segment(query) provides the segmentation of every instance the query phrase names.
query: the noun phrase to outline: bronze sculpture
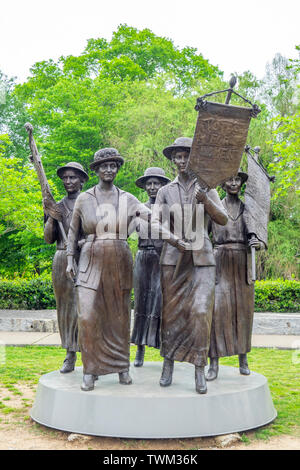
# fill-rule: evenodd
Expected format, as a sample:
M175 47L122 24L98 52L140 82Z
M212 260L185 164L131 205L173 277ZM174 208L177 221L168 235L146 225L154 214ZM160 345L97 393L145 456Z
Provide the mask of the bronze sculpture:
M58 324L62 345L67 351L65 360L60 371L62 373L67 373L74 370L76 359L76 352L79 351L78 344L77 308L75 290L73 282L67 277L66 272L67 263L66 246L64 238L64 234L68 234L75 202L80 193L84 182L88 180L88 176L81 165L75 162L71 162L57 170L57 174L62 180L67 193L67 196L57 203L54 211L48 208L47 210L50 215L46 216L46 220L44 228L44 238L47 243L52 244L56 242L56 253L53 261L52 274L53 286L56 300ZM64 232L63 234L56 219L57 211L60 213ZM79 253L77 249L75 256L77 262Z
M206 379L211 380L217 379L219 357L235 355L239 356L240 373L244 375L250 374L247 358L247 354L251 349L251 341L254 307L254 286L251 273L251 259L250 248L260 249L263 245L256 237L248 238L244 215L245 205L238 196L242 185L249 178L246 173L239 171L237 175L225 182L223 186L227 193L226 197L222 200L222 204L228 215L228 222L226 226L221 226L212 221L211 227L216 263L216 277L215 302L212 323L210 347L209 352L210 364Z
M160 280L160 268L159 261L164 240L151 238L151 228L149 224L147 237L143 238L139 237L138 244L138 251L136 255L134 270L134 292L135 296L134 315L134 324L131 338L131 342L137 345L137 350L134 365L138 367L142 366L144 361L145 345L156 348L160 348L160 323L162 298ZM136 185L141 188L147 191L149 199L145 205L150 209L155 202L157 193L159 189L170 181L165 175L165 171L160 168L153 167L146 169L145 174L136 180Z
M172 207L174 203L179 204L180 210L184 213L186 204L195 204L204 211L204 244L201 250L189 251L190 244L184 240L184 234L180 237L176 237L174 233L174 213L166 214L169 218L170 235L164 244L161 259L161 272L163 300L161 331L161 354L164 358L163 368L160 382L160 386L169 386L172 382L173 369L175 360L188 362L195 365L195 379L196 391L201 394L208 392L203 368L207 363L212 313L214 301L215 277L215 262L212 249L207 230L209 218L218 224L226 225L227 217L216 190L211 190L206 193L202 189L186 170L190 151L192 144L192 139L182 137L175 140L174 144L163 150L164 155L176 164L178 175L174 181L165 186L158 191L156 202L157 207ZM174 280L173 277L180 251L184 253L179 272ZM154 217L154 224L157 223L157 213Z
M131 384L132 380L129 374L130 328L130 294L132 287L132 256L127 241L128 234L132 228L132 223L138 216L148 222L149 210L132 195L114 186L113 182L124 160L115 148L105 148L95 152L94 161L89 167L99 176L99 183L77 198L68 237L68 263L67 272L71 280L75 278L78 306L79 340L83 365L83 380L81 388L85 391L92 390L98 376L118 372L120 384ZM73 263L80 231L82 229L85 240L81 250L76 277Z

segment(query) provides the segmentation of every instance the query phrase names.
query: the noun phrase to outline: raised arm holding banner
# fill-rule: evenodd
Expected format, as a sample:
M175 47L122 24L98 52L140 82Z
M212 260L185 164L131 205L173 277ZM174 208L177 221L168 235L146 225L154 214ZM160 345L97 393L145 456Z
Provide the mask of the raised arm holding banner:
M232 77L229 89L207 94L197 99L197 103L195 107L198 114L194 136L190 153L187 170L192 177L196 177L199 184L206 192L225 182L230 177L238 173L245 146L250 122L252 117L256 117L260 110L257 106L234 91L233 88L236 82L236 78ZM233 92L253 107L248 108L229 105L230 98ZM227 92L226 104L216 103L204 100L206 97L223 92ZM183 254L181 254L178 260L173 280L175 280L182 262ZM186 232L186 239L188 239L191 229L191 225ZM196 205L195 206L191 224L195 217Z

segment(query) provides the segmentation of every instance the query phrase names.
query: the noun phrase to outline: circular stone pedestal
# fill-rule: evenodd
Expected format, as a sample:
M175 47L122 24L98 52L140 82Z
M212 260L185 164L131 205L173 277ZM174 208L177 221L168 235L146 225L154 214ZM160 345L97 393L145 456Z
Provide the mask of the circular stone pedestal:
M36 398L30 415L35 421L46 426L69 432L101 436L135 438L176 438L210 436L249 430L267 424L274 420L277 414L272 402L266 378L260 374L252 372L250 376L242 376L237 368L221 366L218 379L208 383L208 393L200 396L195 390L194 366L186 363L175 363L172 386L164 388L159 385L162 363L150 362L139 368L131 367L130 371L133 381L133 385L120 385L117 374L102 376L95 383L95 390L87 392L81 391L80 387L82 380L82 368L76 368L74 372L62 375L58 370L40 377Z

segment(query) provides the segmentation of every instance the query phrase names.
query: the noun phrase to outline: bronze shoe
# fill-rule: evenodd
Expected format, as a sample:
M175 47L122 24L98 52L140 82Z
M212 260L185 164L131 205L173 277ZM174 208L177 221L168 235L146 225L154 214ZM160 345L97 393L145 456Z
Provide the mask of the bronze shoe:
M211 358L210 361L209 369L206 375L206 380L208 381L212 381L216 379L218 375L219 370L218 359L219 358Z
M122 384L127 385L132 384L132 380L130 376L128 371L124 371L126 372L120 372L119 375L119 383Z
M247 355L248 354L240 354L239 357L239 366L240 374L245 375L250 375L250 370L248 366Z
M60 373L67 373L72 372L75 368L75 364L77 357L75 352L69 352L68 350L66 357L60 370Z
M83 377L82 385L81 386L81 390L86 391L90 391L94 389L94 386L95 376L91 374L84 374Z
M207 392L207 388L204 370L204 367L195 366L195 384L197 393L202 394L206 394Z
M145 347L144 345L138 345L135 359L134 364L135 367L139 367L143 366L144 361Z
M164 360L162 374L160 380L160 386L165 387L169 386L172 382L172 378L174 366L174 361L166 358Z

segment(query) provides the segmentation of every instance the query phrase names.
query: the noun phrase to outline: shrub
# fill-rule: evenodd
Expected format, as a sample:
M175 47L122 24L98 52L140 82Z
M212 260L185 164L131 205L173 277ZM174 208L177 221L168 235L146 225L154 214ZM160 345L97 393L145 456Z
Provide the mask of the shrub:
M53 309L56 307L51 278L49 277L39 277L31 279L26 279L18 278L14 280L0 280L0 309ZM300 311L300 281L282 280L277 280L257 281L255 285L255 311L286 312L295 312ZM131 301L132 309L134 302L134 298L132 292Z
M56 308L55 299L53 291L52 282L50 277L45 278L37 277L29 280L20 278L12 280L0 280L0 308L5 309L31 309L35 310Z
M296 312L300 311L300 282L293 280L285 280L280 279L276 280L257 281L255 284L255 311L285 312Z

